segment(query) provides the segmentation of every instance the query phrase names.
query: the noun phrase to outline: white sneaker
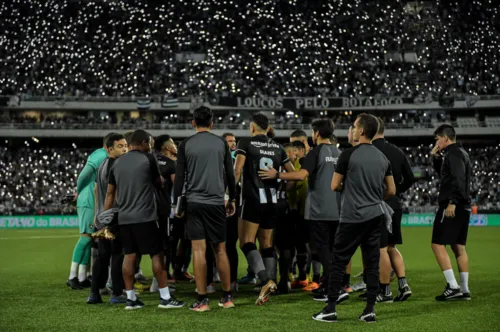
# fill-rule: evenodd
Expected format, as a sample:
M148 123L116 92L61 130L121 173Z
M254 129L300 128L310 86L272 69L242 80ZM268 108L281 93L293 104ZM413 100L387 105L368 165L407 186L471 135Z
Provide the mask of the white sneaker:
M214 283L213 283L207 286L207 294L214 294L216 292L216 288ZM197 288L195 290L196 293L198 293Z

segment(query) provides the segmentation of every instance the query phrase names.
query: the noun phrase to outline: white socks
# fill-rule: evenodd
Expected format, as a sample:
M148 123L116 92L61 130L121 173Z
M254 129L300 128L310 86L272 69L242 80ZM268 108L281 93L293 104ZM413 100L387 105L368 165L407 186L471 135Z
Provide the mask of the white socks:
M88 266L86 265L80 265L79 268L78 276L78 280L81 282L85 281L86 277L87 279L87 274Z
M445 277L447 282L450 286L450 288L455 289L459 288L459 286L455 278L455 277L454 273L452 269L448 269L448 270L443 271L443 273Z
M127 299L132 301L136 301L137 299L136 295L135 290L126 290L127 298Z
M165 300L169 300L171 297L169 290L169 288L167 287L163 288L161 288L159 289L161 298Z
M77 263L72 262L71 264L69 280L71 280L78 276L78 270L79 264Z
M460 272L460 279L461 289L462 293L468 293L470 292L468 286L468 282L469 272Z

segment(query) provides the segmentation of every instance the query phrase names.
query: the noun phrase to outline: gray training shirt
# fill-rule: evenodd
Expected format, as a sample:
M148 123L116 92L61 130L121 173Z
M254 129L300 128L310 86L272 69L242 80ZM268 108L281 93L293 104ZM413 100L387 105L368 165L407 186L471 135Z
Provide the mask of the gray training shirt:
M111 169L109 177L109 183L116 186L117 195L118 219L119 225L145 223L158 220L155 192L155 186L158 186L160 181L160 174L157 161L152 154L134 150L132 150L115 161Z
M210 205L224 205L225 185L224 177L226 177L229 195L230 200L234 200L236 187L231 154L228 144L223 138L208 132L199 132L181 142L178 149L176 172L174 186L174 202L177 202L178 197L182 195L183 184L186 184L186 196L187 202L200 203Z
M331 190L331 183L337 164L338 158L341 154L340 150L331 144L321 144L317 146L306 155L301 164L301 168L307 170L309 174L308 181L308 190L305 207L305 220L339 221L340 217L340 210L341 196L339 192L335 192Z
M96 199L97 203L96 208L96 216L103 212L104 212L104 206L107 190L108 185L109 173L111 168L114 163L115 159L108 158L103 161L99 167L96 178L97 195Z
M362 144L352 148L347 149L340 155L335 172L344 176L343 185L341 214L340 219L340 223L359 223L367 221L382 215L385 211L382 209L383 197L383 193L385 184L384 180L386 176L392 176L391 165L389 161L381 151L371 144Z

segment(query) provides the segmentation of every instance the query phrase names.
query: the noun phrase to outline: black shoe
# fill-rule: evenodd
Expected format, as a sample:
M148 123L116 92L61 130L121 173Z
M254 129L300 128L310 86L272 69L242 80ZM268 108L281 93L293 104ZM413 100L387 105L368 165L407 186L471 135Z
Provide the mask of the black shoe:
M460 290L460 288L452 289L448 283L444 291L441 295L435 297L436 300L439 301L444 301L460 299L463 295Z
M88 297L87 304L99 304L103 303L103 301L100 295L92 294Z
M83 280L85 281L79 282L81 288L90 288L91 286L91 281L90 281L87 279Z
M160 303L158 306L158 308L166 309L175 308L181 308L184 306L184 302L180 301L178 301L175 297L171 296L171 298L167 300L163 299L160 299Z
M337 322L337 315L336 311L332 310L330 310L328 305L326 306L325 306L321 312L317 313L312 316L312 319L318 321L330 323Z
M79 290L83 289L80 284L77 277L74 278L69 280L68 280L66 284L68 286L74 290Z
M376 321L376 314L373 312L364 312L359 318L359 320L368 323L375 323Z
M324 294L317 294L313 296L313 300L322 302L326 302L328 301L328 297L327 294L323 293Z
M320 287L318 288L313 290L310 292L314 295L322 294L326 294L326 289L322 287Z
M376 302L379 303L393 303L393 298L392 293L386 294L384 292L380 292L377 296L376 298Z
M403 288L399 288L398 290L398 294L394 299L395 302L402 302L407 300L412 294L412 292L409 286L407 285L406 284Z
M126 305L125 309L128 310L133 310L140 309L144 308L144 303L143 303L138 299L137 299L134 301L127 299Z
M339 304L343 302L348 299L349 299L350 296L349 293L346 292L345 289L341 289L339 293L338 299L336 303Z
M461 298L460 296L460 300L471 300L471 296L470 293L464 293L463 293Z

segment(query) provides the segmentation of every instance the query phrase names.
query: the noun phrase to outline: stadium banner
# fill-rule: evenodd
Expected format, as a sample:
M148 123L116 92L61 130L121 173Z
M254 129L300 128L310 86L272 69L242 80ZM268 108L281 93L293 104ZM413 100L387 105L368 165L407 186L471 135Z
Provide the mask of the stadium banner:
M53 215L49 216L0 216L0 229L39 228L78 228L78 219L76 215L67 216L61 215ZM429 213L423 214L404 214L402 220L402 226L432 226L434 220L435 214ZM473 214L470 219L470 226L500 226L500 214Z
M46 216L0 216L0 229L13 228L78 228L78 219L76 215L48 215Z

